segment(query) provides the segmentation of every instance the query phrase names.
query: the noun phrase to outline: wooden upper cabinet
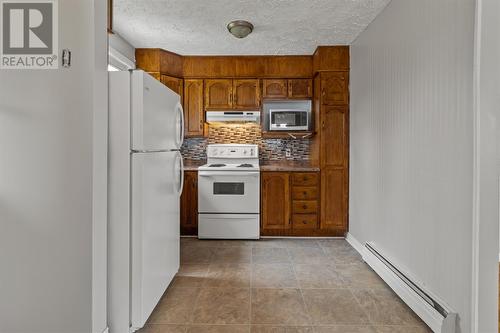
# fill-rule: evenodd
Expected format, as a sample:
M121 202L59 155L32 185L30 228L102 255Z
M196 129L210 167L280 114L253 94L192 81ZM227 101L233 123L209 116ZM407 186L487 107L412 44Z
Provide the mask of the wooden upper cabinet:
M210 79L204 81L205 87L205 110L222 110L229 109L233 108L233 80L229 79Z
M234 109L243 109L254 110L260 108L260 88L258 79L234 79L233 82L233 105Z
M348 124L347 120L348 114L348 106L323 106L321 113L321 167L347 167L348 161L347 151L348 147L347 136Z
M189 137L198 136L203 136L204 122L203 93L203 80L199 79L186 79L184 83L184 104L185 136Z
M323 105L349 105L349 81L348 72L326 72L321 74L321 100Z
M182 105L183 102L183 96L184 92L183 85L183 80L178 78L166 75L161 75L160 81L165 85L175 92L179 94L181 98L180 101Z
M312 98L312 79L263 79L263 98L272 99L305 99Z
M262 229L275 230L289 230L291 225L290 210L290 173L274 172L263 172L261 176L261 191L262 207L261 211L262 217Z
M287 98L288 94L288 80L284 79L263 79L263 98L278 99L282 99Z
M312 79L289 79L288 82L288 98L303 99L311 98L312 96Z

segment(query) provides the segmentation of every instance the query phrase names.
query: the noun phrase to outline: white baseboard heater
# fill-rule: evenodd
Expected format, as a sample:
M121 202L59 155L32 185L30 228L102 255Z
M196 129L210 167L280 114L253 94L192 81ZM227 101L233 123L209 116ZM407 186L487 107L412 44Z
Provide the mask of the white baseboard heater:
M362 253L363 259L394 291L435 333L455 333L456 313L452 311L445 305L427 292L410 278L410 277L399 269L386 257L377 249L373 243L367 242Z

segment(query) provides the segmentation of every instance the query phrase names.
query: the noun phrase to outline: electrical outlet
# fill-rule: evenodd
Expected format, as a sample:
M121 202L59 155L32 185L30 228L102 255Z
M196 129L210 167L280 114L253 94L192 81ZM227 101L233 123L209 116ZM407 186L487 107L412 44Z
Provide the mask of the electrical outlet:
M291 157L291 149L287 148L285 151L285 156L287 157Z

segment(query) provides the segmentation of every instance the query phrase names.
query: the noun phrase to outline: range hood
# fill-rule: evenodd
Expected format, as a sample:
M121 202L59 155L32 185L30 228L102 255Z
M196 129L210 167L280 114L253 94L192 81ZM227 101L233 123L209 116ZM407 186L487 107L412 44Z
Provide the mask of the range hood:
M260 123L260 111L206 111L206 122L210 123L211 122L251 122Z

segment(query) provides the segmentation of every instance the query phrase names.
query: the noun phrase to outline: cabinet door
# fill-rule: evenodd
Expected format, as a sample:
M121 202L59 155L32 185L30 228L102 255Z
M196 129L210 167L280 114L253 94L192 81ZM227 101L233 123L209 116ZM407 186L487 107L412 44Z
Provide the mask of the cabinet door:
M347 202L346 198L347 178L347 169L333 168L324 168L321 172L322 176L321 185L321 213L320 228L325 229L334 230L340 233L343 233L347 231Z
M311 98L312 96L312 80L310 79L289 79L288 82L288 97L291 98L296 99Z
M243 79L239 80L235 79L233 82L233 105L235 109L251 110L255 110L259 108L260 104L260 94L259 79Z
M261 185L262 213L262 229L282 230L286 230L290 229L290 189L290 178L289 173L273 172L263 172L261 176L262 186Z
M183 96L184 92L183 85L184 87L183 80L178 78L165 75L161 75L161 82L175 92L180 95L181 99L180 100L182 105L183 101Z
M184 106L185 126L185 135L188 137L199 136L203 136L204 119L203 100L203 80L195 79L185 80Z
M198 191L197 187L198 179L196 171L185 171L184 176L184 186L180 201L181 208L180 211L180 226L182 235L197 235L198 215Z
M205 80L205 110L218 110L231 109L233 106L232 99L233 101L232 83L232 79L213 79L209 80Z
M321 100L322 104L327 105L345 105L349 104L348 77L348 72L329 72L327 73L321 73Z
M263 82L263 98L276 99L282 99L287 98L288 91L287 90L287 80L285 79L264 79Z
M348 150L347 135L348 123L347 119L348 115L348 106L323 106L321 109L321 167L333 166L338 167L347 167L347 148Z

